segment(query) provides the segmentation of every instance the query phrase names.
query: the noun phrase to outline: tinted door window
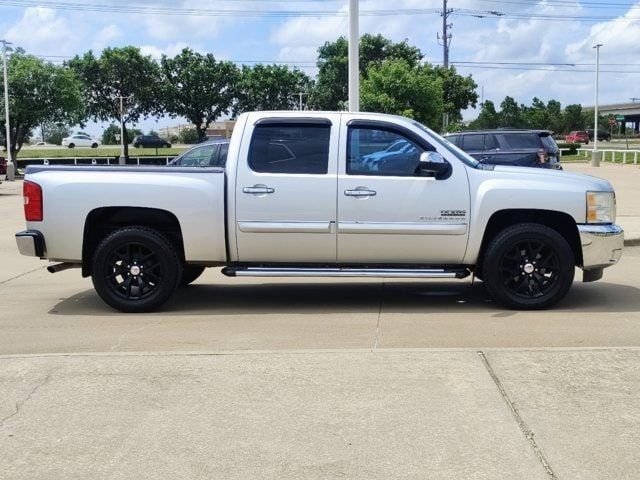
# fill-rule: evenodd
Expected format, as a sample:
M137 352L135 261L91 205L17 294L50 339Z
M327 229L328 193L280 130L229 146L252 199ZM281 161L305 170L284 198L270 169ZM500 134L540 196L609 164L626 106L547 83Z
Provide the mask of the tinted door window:
M354 175L408 176L419 175L419 162L420 156L425 150L409 138L397 132L372 128L350 128L348 142L347 174Z
M499 148L497 141L494 135L488 134L478 134L476 135L465 135L463 142L463 149L466 151L480 151L493 150Z
M207 145L201 147L195 148L184 154L176 163L177 165L184 166L206 167L210 165L213 153L214 153L215 145Z
M445 139L457 146L460 147L461 143L461 136L459 135L451 135L444 138L447 138Z
M255 126L249 153L249 165L252 170L259 173L314 174L326 174L328 170L330 135L330 125L300 124L267 124Z
M504 139L512 149L537 149L541 147L541 143L540 139L537 134L525 133L521 134L515 133L506 133L502 135Z

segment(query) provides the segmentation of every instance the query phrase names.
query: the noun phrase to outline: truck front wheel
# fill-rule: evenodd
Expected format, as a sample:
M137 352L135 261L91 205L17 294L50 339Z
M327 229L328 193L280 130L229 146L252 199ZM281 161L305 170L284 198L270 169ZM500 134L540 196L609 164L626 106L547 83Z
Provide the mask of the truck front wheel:
M113 232L103 239L97 248L93 257L92 278L95 289L104 302L121 312L136 313L152 311L167 301L176 289L182 274L181 264L175 249L169 240L157 231L145 227L135 226L122 228Z
M574 254L567 241L556 231L544 225L532 223L523 223L506 228L491 241L484 255L482 274L485 284L491 296L497 301L511 308L525 310L548 308L558 302L568 293L573 281L575 270Z

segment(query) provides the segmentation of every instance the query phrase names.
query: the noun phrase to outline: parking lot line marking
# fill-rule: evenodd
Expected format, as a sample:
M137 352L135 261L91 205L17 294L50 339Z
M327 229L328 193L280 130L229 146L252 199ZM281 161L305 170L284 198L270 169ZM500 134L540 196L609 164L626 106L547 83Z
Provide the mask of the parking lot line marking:
M500 394L507 405L521 431L531 446L536 456L547 473L552 480L557 480L557 477L541 449L537 444L534 433L522 418L500 381L495 372L489 363L483 351L477 351L478 355L483 363L490 376L494 382Z
M373 349L370 351L374 352L377 350L379 339L380 324L382 307L383 303L384 285L385 287L384 280L381 284L380 294L380 298L378 307L377 322L374 342Z
M0 285L4 284L9 282L27 275L41 270L46 268L46 264L45 266L39 267L33 270L29 271L23 273L5 280L1 281L0 280Z
M61 353L57 352L0 354L0 360L7 360L23 358L78 357L100 357L135 356L139 357L146 356L164 356L168 357L177 356L212 356L267 355L282 355L353 354L372 354L371 348L344 348L344 349L264 350L230 350L208 351L112 351L78 352ZM634 346L609 346L605 347L491 347L483 348L483 352L524 352L541 351L549 353L557 352L622 351L640 351L640 347ZM466 352L478 353L478 347L470 347L468 348L378 348L375 353L396 354L458 352L462 353Z

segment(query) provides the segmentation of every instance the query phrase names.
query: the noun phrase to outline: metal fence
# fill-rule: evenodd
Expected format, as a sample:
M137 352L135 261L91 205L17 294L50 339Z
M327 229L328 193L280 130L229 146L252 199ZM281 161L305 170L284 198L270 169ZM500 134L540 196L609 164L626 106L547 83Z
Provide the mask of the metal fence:
M597 150L602 153L601 161L605 162L609 161L616 164L619 160L623 164L629 163L638 164L640 157L640 150L631 150L599 149ZM590 157L593 151L592 149L582 149L578 149L578 154L586 158Z

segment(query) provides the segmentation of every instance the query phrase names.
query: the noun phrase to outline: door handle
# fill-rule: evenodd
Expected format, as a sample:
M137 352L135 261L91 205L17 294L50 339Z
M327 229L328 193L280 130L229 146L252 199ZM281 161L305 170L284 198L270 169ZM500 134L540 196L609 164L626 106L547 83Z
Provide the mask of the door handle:
M346 196L359 197L363 197L376 196L377 192L372 190L364 189L353 189L349 190L345 190L344 193Z
M255 185L257 186L249 187L244 187L243 189L243 193L257 195L271 194L275 192L275 189L268 187L260 185Z

